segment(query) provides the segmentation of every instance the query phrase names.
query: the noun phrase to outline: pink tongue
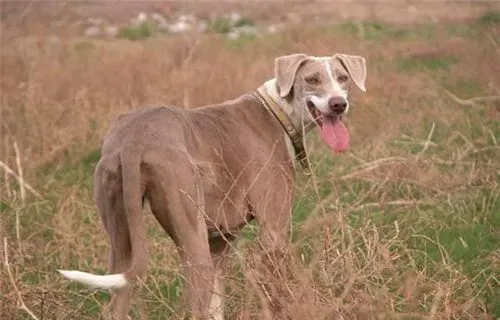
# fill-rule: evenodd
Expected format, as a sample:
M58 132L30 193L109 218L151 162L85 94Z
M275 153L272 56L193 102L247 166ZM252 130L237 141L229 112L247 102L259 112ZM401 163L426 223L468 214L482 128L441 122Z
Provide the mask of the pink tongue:
M323 117L322 121L321 130L321 135L325 143L336 152L342 152L346 150L348 146L349 142L349 134L343 123L336 117Z

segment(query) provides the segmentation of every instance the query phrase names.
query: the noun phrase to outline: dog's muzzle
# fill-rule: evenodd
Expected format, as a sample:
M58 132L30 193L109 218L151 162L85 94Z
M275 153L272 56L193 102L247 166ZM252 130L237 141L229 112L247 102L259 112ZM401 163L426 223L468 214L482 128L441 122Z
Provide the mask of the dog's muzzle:
M332 113L338 115L344 113L347 107L348 102L347 101L344 97L331 97L328 102L328 106Z

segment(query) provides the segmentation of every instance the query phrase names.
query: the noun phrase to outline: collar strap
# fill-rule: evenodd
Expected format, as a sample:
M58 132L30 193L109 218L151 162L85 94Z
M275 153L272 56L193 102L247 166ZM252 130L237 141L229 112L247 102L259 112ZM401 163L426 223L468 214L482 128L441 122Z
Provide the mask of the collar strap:
M284 111L282 107L278 105L274 99L269 95L263 87L259 87L257 90L252 93L261 103L275 118L282 127L289 137L291 141L296 154L296 156L303 168L304 169L309 170L309 165L306 154L304 146L303 139L301 132L295 128L290 118Z

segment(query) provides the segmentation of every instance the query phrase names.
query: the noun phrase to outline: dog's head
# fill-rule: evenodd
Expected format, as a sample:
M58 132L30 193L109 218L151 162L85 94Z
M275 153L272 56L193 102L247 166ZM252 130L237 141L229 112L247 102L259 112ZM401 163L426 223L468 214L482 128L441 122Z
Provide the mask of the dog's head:
M275 73L277 90L280 97L289 101L293 109L294 114L300 118L303 125L309 125L312 121L321 128L321 135L326 144L334 150L338 152L346 150L349 142L349 134L341 121L343 114L349 110L348 91L350 83L354 83L361 91L365 92L366 68L366 62L363 57L343 54L336 54L331 57L314 57L303 54L293 54L279 57L275 61Z

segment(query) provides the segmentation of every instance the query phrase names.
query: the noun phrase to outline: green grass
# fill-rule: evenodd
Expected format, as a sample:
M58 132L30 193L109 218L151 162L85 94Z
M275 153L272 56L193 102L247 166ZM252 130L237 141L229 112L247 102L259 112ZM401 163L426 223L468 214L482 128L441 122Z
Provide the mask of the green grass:
M449 79L445 79L443 82L443 86L449 90L449 91L459 93L460 97L467 98L484 95L484 89L476 80L472 79L460 79L453 78Z
M78 52L83 57L91 53L95 50L96 46L92 42L88 41L79 41L74 44L74 50Z
M492 10L486 12L477 19L477 22L481 24L488 25L493 25L500 24L500 11L496 10Z
M233 28L232 21L226 18L220 17L215 19L208 24L208 30L210 30L216 33L225 34L230 33L232 26Z
M397 26L378 21L357 21L349 20L339 25L335 25L327 28L335 33L339 33L345 35L355 36L363 40L374 41L386 40L401 41L424 40L431 40L437 38L442 32L444 28L440 25L432 23L426 23L410 26Z
M207 30L217 33L221 34L225 34L229 33L232 29L247 26L254 26L255 24L253 20L247 17L242 17L236 21L232 21L231 19L223 17L218 17L210 21L209 21Z
M250 26L254 26L255 24L255 22L250 18L246 17L242 17L234 23L234 27L239 28L237 27Z
M394 25L375 20L358 21L352 20L348 20L338 25L327 26L327 30L336 34L354 36L366 41L417 41L421 40L430 41L444 37L455 36L469 38L481 36L485 26L493 26L498 24L500 15L498 11L487 11L471 23L419 23L403 26Z
M224 41L226 49L227 47L229 50L240 51L245 50L245 48L253 43L251 42L256 39L256 35L252 34L242 34L236 39L225 39Z
M435 210L428 212L426 220L437 222L428 226L416 223L413 228L424 237L416 237L411 240L411 246L426 253L425 261L421 261L423 266L430 267L427 258L437 262L443 259L447 259L466 275L474 279L475 290L482 289L479 294L485 301L491 312L496 315L500 315L500 304L496 298L500 295L500 288L494 277L500 270L492 270L492 266L488 259L498 248L500 237L498 233L498 221L500 221L500 203L498 190L482 190L476 191L470 190L476 194L467 202L456 204L446 210ZM483 207L486 198L490 201L487 207ZM438 266L431 269L435 270Z
M378 21L362 21L364 22L347 21L340 25L340 30L343 32L354 35L357 35L367 40L379 40L383 38L404 38L411 33L407 30L401 29L396 29L389 25Z
M156 33L156 26L154 22L147 20L136 26L128 26L124 27L119 30L118 36L133 41L142 40L153 37Z
M400 57L396 62L397 67L399 71L412 73L417 72L433 72L443 70L448 70L454 65L458 62L458 58L448 55L446 56L422 56L404 57Z

